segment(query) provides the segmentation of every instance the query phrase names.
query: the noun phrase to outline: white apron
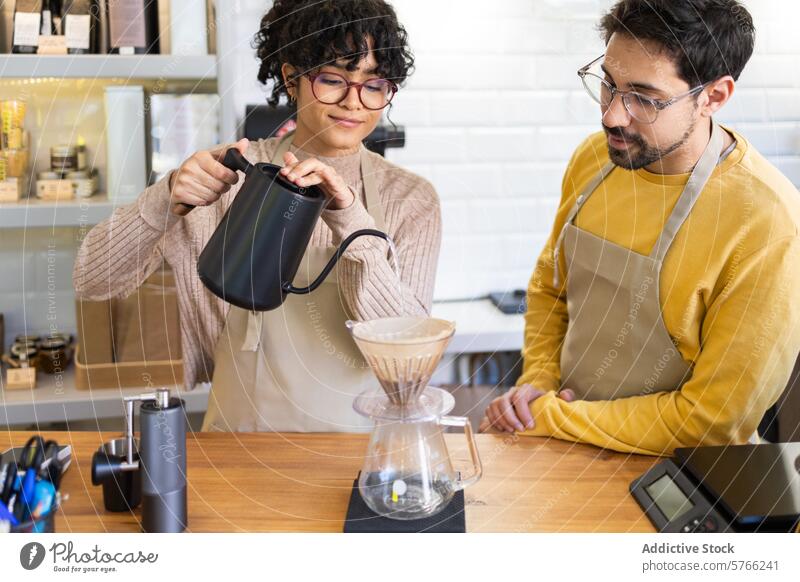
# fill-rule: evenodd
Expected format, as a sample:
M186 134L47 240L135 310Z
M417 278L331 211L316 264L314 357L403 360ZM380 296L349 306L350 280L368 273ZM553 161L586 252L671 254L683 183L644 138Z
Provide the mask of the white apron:
M315 291L306 295L289 294L281 307L272 311L255 312L231 306L215 352L215 366L208 408L201 430L220 431L357 432L369 430L373 423L353 411L353 398L364 390L379 385L347 331L345 322L350 319L338 288L338 268L335 268ZM307 286L320 272L336 251L336 247L316 247L309 244L293 283L297 287ZM385 232L385 223L376 186L372 165L362 144L361 149L361 170L367 209L375 221L376 228ZM280 142L272 160L274 164L282 165L283 154L289 149L293 135L288 133Z

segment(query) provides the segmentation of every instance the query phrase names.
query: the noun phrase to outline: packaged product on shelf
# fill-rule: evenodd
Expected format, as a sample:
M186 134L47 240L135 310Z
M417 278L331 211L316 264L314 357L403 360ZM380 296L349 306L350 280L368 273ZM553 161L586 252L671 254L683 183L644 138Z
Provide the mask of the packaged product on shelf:
M14 13L13 28L12 53L19 53L34 54L37 50L41 28L42 4L41 0L17 0Z
M87 198L92 196L98 191L98 176L96 170L76 170L64 173L49 171L40 172L37 176L36 191L36 196L41 199L53 201L71 200L77 198Z
M24 129L24 121L26 110L26 103L21 100L5 100L0 103L0 189L0 202L12 202L20 199L26 188L28 176L28 161L29 157L28 144L28 136Z
M208 55L207 35L203 33L207 30L206 0L183 0L179 2L170 2L170 26L169 30L170 36L170 53L178 55Z
M67 50L71 54L85 54L98 52L98 37L100 28L99 17L101 9L97 0L65 0L62 15L62 24L66 41Z
M96 170L87 171L85 170L80 170L73 172L69 172L64 178L71 183L75 198L87 198L92 196L98 191L98 178Z
M105 87L106 143L107 174L106 179L109 200L122 204L135 201L146 187L148 178L146 136L145 132L146 116L144 90L142 86L126 85L128 86L109 86Z
M150 96L151 167L154 180L158 180L172 169L177 167L194 152L209 149L219 142L219 96L199 93L190 95L162 94L154 94Z
M5 202L17 202L21 199L25 184L22 179L18 178L6 177L4 180L0 181L0 203ZM2 153L0 151L0 158L3 158Z
M40 42L42 37L56 36L60 33L56 29L56 25L52 8L55 3L53 0L44 0L41 13Z
M2 359L7 364L5 388L10 390L17 389L31 389L36 387L36 369L38 354L38 350L33 344L16 342L11 347L8 355L3 354Z
M26 105L25 101L19 100L5 100L0 103L0 121L2 125L2 142L0 146L3 149L20 149L24 147L24 120L26 112Z
M71 200L75 197L72 182L63 178L61 173L51 172L41 172L37 174L36 191L36 196L41 199L55 201Z
M50 148L50 155L51 169L53 172L64 173L77 170L79 169L78 160L77 147L70 145L57 145Z
M5 149L1 151L5 161L5 168L6 178L21 178L26 177L27 173L29 153L27 149Z
M143 54L159 54L159 38L158 11L157 0L116 0L105 3L109 38L108 47L109 52L122 55Z

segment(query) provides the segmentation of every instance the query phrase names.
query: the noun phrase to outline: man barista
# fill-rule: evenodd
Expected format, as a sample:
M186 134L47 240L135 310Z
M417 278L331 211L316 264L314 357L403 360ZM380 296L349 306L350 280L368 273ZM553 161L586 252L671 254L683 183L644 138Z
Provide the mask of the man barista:
M514 389L489 404L482 428L583 442L626 452L669 454L675 447L743 443L755 438L758 422L783 391L800 348L800 200L797 189L740 134L716 124L713 117L727 104L754 47L754 27L749 13L735 0L620 0L600 22L606 41L606 53L578 71L587 92L600 106L603 131L591 136L577 148L564 176L562 198L550 238L540 256L528 290L523 373Z

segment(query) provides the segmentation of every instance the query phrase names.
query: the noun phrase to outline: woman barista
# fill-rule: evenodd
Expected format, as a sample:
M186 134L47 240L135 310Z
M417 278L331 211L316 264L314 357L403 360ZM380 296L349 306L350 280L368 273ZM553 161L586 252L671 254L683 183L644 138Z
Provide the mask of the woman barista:
M352 409L353 397L375 381L347 334L345 320L427 313L430 309L441 231L438 197L428 182L366 150L361 141L370 134L413 65L404 30L391 7L382 0L334 1L277 0L262 20L255 42L260 61L259 82L274 84L269 102L275 106L283 95L297 107L296 130L282 137L234 144L251 163L270 162L284 166L283 177L301 186L319 185L329 199L294 282L299 286L316 276L343 239L357 229L374 228L389 233L397 248L398 272L394 270L387 242L363 236L350 246L324 284L309 296L290 295L280 309L258 314L227 305L204 288L196 273L197 258L243 182L220 162L228 146L196 153L161 181L146 189L133 205L117 209L111 217L91 230L79 251L73 278L79 295L94 300L132 293L159 265L163 257L174 269L180 308L186 385L190 388L213 373L209 406L203 430L264 431L355 431L367 425Z

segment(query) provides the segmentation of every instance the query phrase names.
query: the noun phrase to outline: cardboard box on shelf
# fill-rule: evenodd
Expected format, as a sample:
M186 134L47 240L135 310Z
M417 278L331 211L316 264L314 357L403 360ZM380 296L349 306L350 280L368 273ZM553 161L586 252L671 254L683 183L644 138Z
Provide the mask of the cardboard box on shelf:
M95 172L91 177L87 178L52 179L38 179L36 182L36 196L41 199L52 201L71 200L77 198L87 198L95 194L98 189L98 178Z
M109 363L113 362L113 354L111 320L111 301L88 301L76 298L76 310L78 345L85 364L92 364Z
M77 301L78 317L79 343L75 358L76 370L76 386L81 389L181 383L183 379L179 316L174 277L171 271L162 269L155 272L133 293L127 297L97 302Z
M42 200L56 201L71 200L75 198L73 183L68 180L44 180L40 179L36 181L36 196Z
M18 202L22 197L22 193L23 185L21 180L15 177L11 177L0 181L0 202Z
M87 364L83 361L83 356L78 346L75 355L75 387L80 390L133 387L150 387L180 385L183 381L183 365L182 360L122 362Z
M123 299L115 300L112 311L116 362L173 360L181 358L179 317L174 277L171 271L160 270L149 277L135 293Z
M6 378L5 389L10 390L34 389L36 386L36 368L34 367L16 368L8 367L6 371Z

